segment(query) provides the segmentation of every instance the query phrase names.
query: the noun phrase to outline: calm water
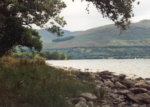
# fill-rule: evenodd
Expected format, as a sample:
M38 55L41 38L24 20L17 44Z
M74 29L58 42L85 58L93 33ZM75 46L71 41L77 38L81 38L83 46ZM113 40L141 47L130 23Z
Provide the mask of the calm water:
M82 70L83 71L87 71L87 68L89 72L98 72L106 70L113 72L117 74L125 74L131 77L137 77L150 78L150 59L102 59L94 60L96 59L92 59L88 60L47 60L47 62L49 65L63 67L70 67Z

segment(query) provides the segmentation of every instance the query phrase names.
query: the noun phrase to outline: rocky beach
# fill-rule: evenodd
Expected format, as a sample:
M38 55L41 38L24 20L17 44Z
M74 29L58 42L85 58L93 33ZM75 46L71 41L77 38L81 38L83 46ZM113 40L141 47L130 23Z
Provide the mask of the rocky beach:
M82 93L78 96L70 98L68 98L68 102L69 104L74 106L75 107L150 107L150 80L149 63L150 59L119 59L121 60L114 59L104 60L106 59L101 59L99 60L80 60L58 61L47 61L47 65L53 66L58 69L62 69L66 71L71 75L74 80L78 80L82 82L83 84L87 84L91 86L91 87L97 91L94 92L86 92ZM95 70L97 69L101 69L99 71ZM109 69L107 70L104 69Z
M140 77L138 78L130 78L123 74L117 75L113 74L112 72L106 71L94 73L92 72L81 72L73 70L70 73L74 79L81 79L84 84L91 84L93 87L94 88L99 90L99 92L92 93L86 92L87 93L82 93L77 97L70 98L68 99L68 103L76 107L150 107L150 78L146 78L144 79Z

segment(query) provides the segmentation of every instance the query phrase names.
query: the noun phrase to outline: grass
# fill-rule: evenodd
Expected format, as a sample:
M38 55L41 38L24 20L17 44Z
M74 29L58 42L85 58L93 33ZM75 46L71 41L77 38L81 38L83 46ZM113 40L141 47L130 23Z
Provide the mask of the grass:
M4 58L0 58L0 106L11 107L69 107L71 106L66 103L70 97L74 97L79 95L79 93L92 91L94 89L87 84L83 84L80 80L73 79L73 77L67 72L61 69L56 69L52 67L47 66L42 58L30 59L16 59L9 57L2 57Z

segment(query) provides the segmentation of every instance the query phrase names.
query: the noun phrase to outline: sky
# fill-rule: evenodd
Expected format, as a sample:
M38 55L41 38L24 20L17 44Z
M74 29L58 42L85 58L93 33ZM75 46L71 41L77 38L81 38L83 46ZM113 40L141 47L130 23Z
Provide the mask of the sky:
M75 2L72 2L72 0L62 0L67 4L67 8L63 9L61 15L61 16L65 16L64 17L67 22L67 24L64 28L64 29L72 31L76 31L85 30L92 28L101 26L114 23L111 20L107 18L103 18L102 16L92 4L90 4L89 11L90 9L89 15L86 9L88 3L84 1L85 2L81 2L81 0L75 0ZM141 20L148 19L150 19L150 8L149 3L150 5L150 0L137 0L140 1L140 5L134 5L133 11L135 16L131 19L133 23L134 22L137 22Z

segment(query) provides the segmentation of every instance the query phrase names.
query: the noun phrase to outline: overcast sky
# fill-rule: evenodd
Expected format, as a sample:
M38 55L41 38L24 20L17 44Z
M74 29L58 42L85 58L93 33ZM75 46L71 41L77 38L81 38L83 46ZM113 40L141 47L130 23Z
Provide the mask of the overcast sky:
M66 8L62 11L61 15L64 16L64 17L67 22L67 24L64 29L73 31L82 30L86 30L92 28L109 24L114 23L109 20L110 19L104 18L102 18L102 15L97 11L95 7L91 4L89 10L90 8L90 14L85 10L87 5L86 1L81 3L81 0L75 0L75 2L72 2L72 0L65 0L63 1L67 4L67 8ZM137 0L140 1L140 5L135 5L134 8L135 17L131 20L134 22L136 22L145 19L150 19L150 0Z

